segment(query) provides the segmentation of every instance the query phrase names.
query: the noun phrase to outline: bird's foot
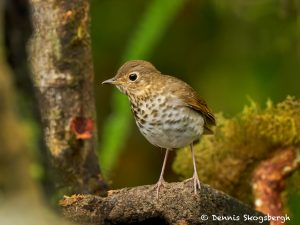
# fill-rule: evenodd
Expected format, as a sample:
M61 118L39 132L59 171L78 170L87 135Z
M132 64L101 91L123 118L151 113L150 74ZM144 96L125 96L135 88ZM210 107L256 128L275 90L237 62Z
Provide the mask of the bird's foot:
M167 182L162 178L160 178L156 184L155 183L154 189L156 189L156 197L158 200L159 195L159 191L162 186L164 187Z
M197 188L200 192L201 186L201 185L198 175L196 174L197 175L193 175L194 183L194 193L197 194Z
M192 177L184 181L187 182L188 182L192 180L193 181L194 193L195 194L197 194L197 190L200 190L201 188L201 183L200 181L197 173L194 173L193 177Z

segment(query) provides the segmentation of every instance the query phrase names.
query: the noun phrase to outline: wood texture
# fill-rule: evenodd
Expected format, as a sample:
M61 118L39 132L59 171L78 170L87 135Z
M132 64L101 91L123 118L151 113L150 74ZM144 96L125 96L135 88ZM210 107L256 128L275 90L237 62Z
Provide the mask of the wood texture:
M282 194L285 189L285 180L297 170L300 168L300 161L298 157L297 159L298 149L291 147L286 148L278 149L271 157L261 162L256 168L253 174L252 188L255 201L256 209L261 212L271 215L278 216L283 216L285 213L283 206L282 198ZM272 221L270 225L274 225L285 224L280 221Z
M100 176L100 171L96 154L95 155L97 133L95 123L95 109L93 91L93 65L91 55L91 48L89 32L89 1L76 0L76 1L61 0L53 1L48 0L42 1L31 0L32 22L34 31L28 47L29 51L29 60L38 97L44 129L44 135L50 158L54 169L56 190L61 194L72 193L95 193L105 190L106 185Z
M210 225L217 224L222 225L233 224L238 225L251 224L269 224L268 221L261 223L257 220L247 221L244 219L244 215L262 217L263 215L237 200L211 188L203 184L199 194L195 195L193 191L192 181L187 181L178 183L169 183L164 187L161 188L159 199L156 198L156 188L152 185L109 191L108 196L104 198L92 195L75 195L70 197L66 197L60 202L65 216L78 224L85 225L127 224L201 224ZM219 218L224 215L223 219Z

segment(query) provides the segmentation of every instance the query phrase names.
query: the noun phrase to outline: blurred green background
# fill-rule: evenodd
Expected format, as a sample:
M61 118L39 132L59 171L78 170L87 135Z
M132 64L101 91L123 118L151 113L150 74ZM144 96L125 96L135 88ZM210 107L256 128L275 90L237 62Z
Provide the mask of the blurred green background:
M214 112L222 112L227 116L233 116L241 110L250 97L263 106L268 98L276 102L284 100L288 94L300 98L300 2L296 0L203 0L199 1L185 0L156 0L148 1L132 0L128 1L112 0L91 0L92 23L91 30L95 71L95 87L99 135L99 148L100 160L103 173L112 181L112 188L149 184L155 183L159 176L164 152L148 143L139 132L131 115L127 98L111 86L101 86L102 81L113 76L121 64L130 59L143 59L151 61L162 73L173 75L182 79L193 86L196 91L206 100ZM173 152L169 159L166 177L166 181L173 181L178 179L171 169L172 159L177 152Z

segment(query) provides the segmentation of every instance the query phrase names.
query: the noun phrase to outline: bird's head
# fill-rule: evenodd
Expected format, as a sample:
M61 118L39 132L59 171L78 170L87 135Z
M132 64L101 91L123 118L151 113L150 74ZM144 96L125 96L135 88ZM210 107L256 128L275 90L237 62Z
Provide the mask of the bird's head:
M116 86L119 90L127 95L138 95L143 94L146 90L150 88L153 83L153 78L160 75L160 72L150 63L146 61L140 60L133 60L127 62L121 66L117 73L113 78L103 81L102 84L112 84Z

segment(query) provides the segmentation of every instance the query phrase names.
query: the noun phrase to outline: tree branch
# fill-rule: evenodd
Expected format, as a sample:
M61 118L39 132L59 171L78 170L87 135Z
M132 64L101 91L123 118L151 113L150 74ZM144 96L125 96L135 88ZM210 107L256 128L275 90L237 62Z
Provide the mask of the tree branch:
M239 225L248 224L258 224L258 220L248 221L244 221L244 215L253 216L262 216L264 215L237 200L223 193L213 189L208 186L203 184L198 196L193 193L193 187L191 181L176 183L168 183L160 191L159 199L156 199L156 187L152 185L109 191L108 196L104 198L91 195L76 195L69 197L65 197L60 203L62 207L64 215L71 220L83 225L129 224L137 223L140 224L207 224L205 225L218 224L222 225L233 224ZM269 224L266 220L263 224Z
M253 183L252 187L255 200L256 210L271 215L284 215L284 213L281 195L285 188L285 179L289 176L300 167L300 162L297 150L293 147L288 147L279 149L268 159L261 162L257 167L253 174ZM283 224L281 221L274 221L270 223L273 225Z

